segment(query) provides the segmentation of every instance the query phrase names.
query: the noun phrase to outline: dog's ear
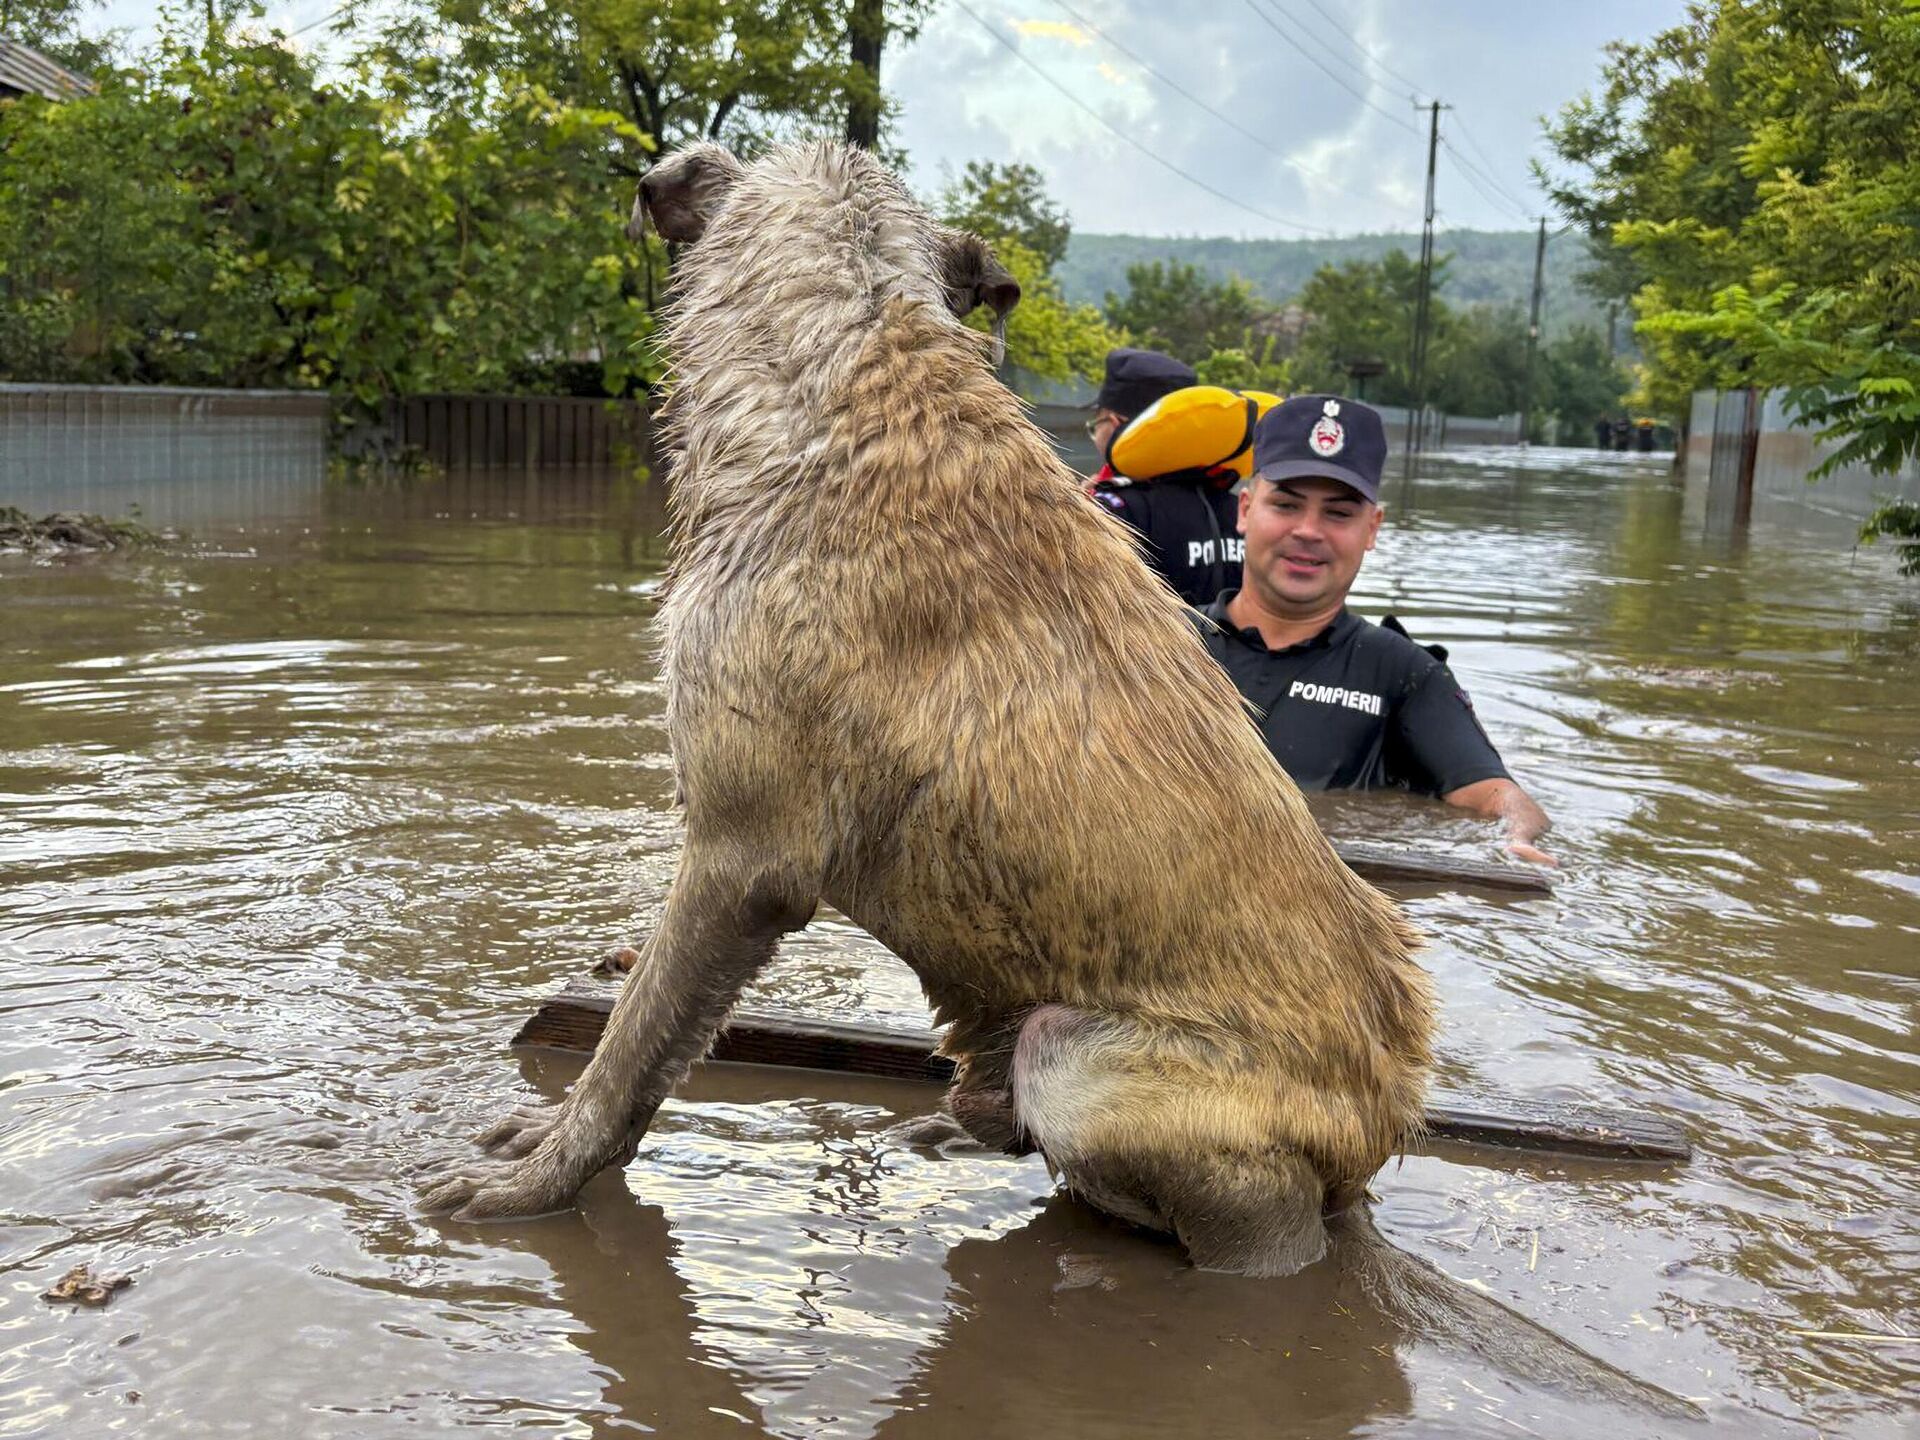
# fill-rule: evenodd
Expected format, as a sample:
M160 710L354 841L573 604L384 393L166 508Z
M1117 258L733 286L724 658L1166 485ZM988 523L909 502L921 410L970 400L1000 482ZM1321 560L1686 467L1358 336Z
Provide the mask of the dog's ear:
M948 231L942 236L942 280L950 310L962 319L983 303L993 311L994 362L997 366L1004 357L1006 320L1021 298L1021 286L993 255L986 241L970 232Z
M698 241L744 168L728 150L716 144L701 144L673 153L654 166L640 181L639 191L627 229L630 238L639 239L648 221L668 241L687 245Z

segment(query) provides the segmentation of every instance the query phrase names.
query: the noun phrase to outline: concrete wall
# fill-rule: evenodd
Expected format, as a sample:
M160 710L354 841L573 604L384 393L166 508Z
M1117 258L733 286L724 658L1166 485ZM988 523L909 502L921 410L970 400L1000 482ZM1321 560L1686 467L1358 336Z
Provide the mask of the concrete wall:
M72 386L0 383L0 502L37 516L67 509L121 518L134 506L149 522L185 526L233 526L318 515L327 466L328 397L319 393L134 387Z

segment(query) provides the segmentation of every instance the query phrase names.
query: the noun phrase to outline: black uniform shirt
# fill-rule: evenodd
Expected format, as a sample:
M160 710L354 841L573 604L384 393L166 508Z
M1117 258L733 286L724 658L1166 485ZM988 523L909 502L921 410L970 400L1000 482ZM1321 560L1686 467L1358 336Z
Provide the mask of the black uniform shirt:
M1272 754L1303 790L1402 788L1435 797L1483 780L1509 775L1474 714L1469 700L1445 664L1403 635L1370 623L1343 608L1335 620L1314 638L1279 651L1269 651L1257 629L1237 629L1226 613L1235 592L1228 592L1200 612L1213 624L1196 622L1206 645L1256 712L1256 723Z
M1190 605L1205 605L1224 589L1240 587L1244 540L1237 534L1238 495L1211 478L1192 480L1170 476L1143 483L1100 482L1092 491L1095 501L1121 518L1144 538L1146 562Z

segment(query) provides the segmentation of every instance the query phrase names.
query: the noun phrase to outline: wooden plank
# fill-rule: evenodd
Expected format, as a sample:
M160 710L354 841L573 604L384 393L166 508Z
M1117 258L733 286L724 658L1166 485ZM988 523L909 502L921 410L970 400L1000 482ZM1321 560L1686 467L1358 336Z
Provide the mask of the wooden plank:
M1683 1128L1664 1117L1581 1106L1546 1105L1514 1097L1466 1097L1433 1092L1425 1111L1426 1133L1406 1148L1435 1141L1616 1160L1689 1160L1692 1148ZM945 1084L952 1076L952 1062L935 1052L940 1037L935 1032L815 1019L779 1011L736 1010L710 1053L718 1061L825 1070ZM590 1053L597 1045L620 988L617 983L581 979L547 999L510 1043Z
M1369 880L1428 885L1463 885L1475 888L1550 895L1555 887L1549 873L1535 866L1510 865L1443 856L1429 856L1362 842L1334 842L1334 849L1353 872Z

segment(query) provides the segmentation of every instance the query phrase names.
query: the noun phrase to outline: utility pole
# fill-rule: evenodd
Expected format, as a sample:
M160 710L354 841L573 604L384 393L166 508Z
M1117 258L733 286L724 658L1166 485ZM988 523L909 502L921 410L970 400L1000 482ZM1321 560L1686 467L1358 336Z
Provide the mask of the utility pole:
M1410 476L1414 451L1423 447L1423 429L1425 398L1425 366L1429 328L1434 241L1435 189L1439 115L1444 106L1436 100L1430 103L1430 127L1423 229L1419 271L1419 284L1411 363L1412 410L1409 416L1405 457L1405 473Z
M1530 422L1536 355L1540 330L1540 315L1542 300L1544 258L1547 239L1544 215L1539 224L1530 306L1525 368L1521 404L1521 428L1520 441L1523 446L1529 442L1531 430Z

